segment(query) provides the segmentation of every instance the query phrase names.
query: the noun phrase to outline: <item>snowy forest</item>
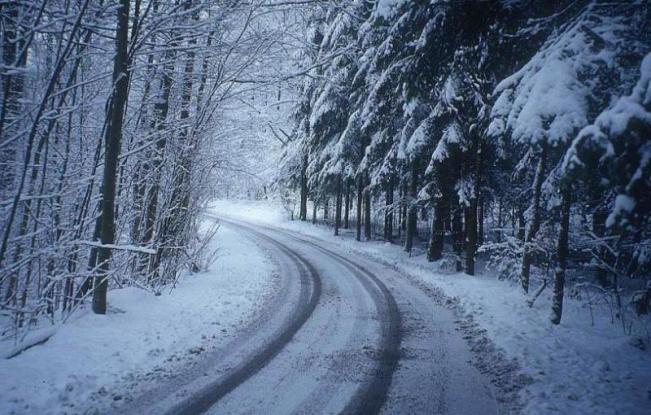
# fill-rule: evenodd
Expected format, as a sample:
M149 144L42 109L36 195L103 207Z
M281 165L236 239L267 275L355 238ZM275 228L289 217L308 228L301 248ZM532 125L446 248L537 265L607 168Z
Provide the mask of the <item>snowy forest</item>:
M0 412L17 413L473 413L490 405L489 413L650 413L651 404L651 232L651 2L641 0L0 0L0 379ZM414 352L428 364L411 368L407 350L428 350L410 337L410 316L440 314L463 346L448 347L472 382L455 381L438 404L422 400L443 381L426 372L438 359ZM360 336L345 363L332 358L302 371L282 366L282 356L323 355L311 344L292 355L291 346L305 336L333 338L322 349L338 350L337 336ZM614 385L591 388L587 380L556 399L565 366L577 365L568 377L578 382L583 360L595 378L618 372L631 397L628 401ZM325 387L278 386L275 398L246 399L281 379L299 379L308 371ZM550 343L514 337L512 328L543 326ZM355 321L367 319L360 310L371 305L377 321L346 327L347 309L360 309ZM204 358L219 376L211 383L188 367ZM475 380L486 396L461 403ZM351 381L346 371L357 364L370 380ZM575 333L578 358L560 353ZM162 365L185 375L158 378L152 374ZM330 295L348 305L330 309L320 299ZM418 282L396 283L415 265ZM557 356L558 363L528 361L546 353ZM43 377L50 377L49 392L33 392ZM225 278L201 287L205 275ZM337 394L329 375L346 385ZM320 320L331 332L310 326ZM381 346L366 346L377 335ZM267 214L283 217L266 224Z
M11 331L4 327L1 335L14 335L38 320L68 313L88 297L96 313L105 314L108 284L144 286L154 290L173 284L182 268L200 268L201 252L208 234L198 234L197 219L203 205L213 196L213 179L221 167L233 161L215 141L228 133L223 127L234 128L221 107L248 93L264 96L269 72L256 77L255 68L265 65L265 60L281 59L279 41L283 10L274 10L277 23L261 25L264 2L253 5L230 1L36 1L2 3L3 96L0 122L2 177L1 192L3 226L0 253L3 325L10 321ZM260 87L239 87L249 82Z
M306 59L315 67L301 89L293 140L285 153L283 182L300 193L300 220L308 220L307 200L313 201L313 218L319 206L328 217L328 205L332 205L334 232L354 225L357 240L375 238L374 220L380 223L382 238L390 242L403 235L405 252L410 253L416 240L427 240L427 259L434 262L449 256L458 270L474 276L477 257L484 256L503 278L517 279L526 294L532 278L553 285L554 299L551 320L557 325L561 318L566 273L580 271L584 280L612 291L621 313L621 287L635 289L634 300L640 312L648 312L650 263L651 158L651 55L645 59L651 44L650 8L645 2L598 2L584 1L421 2L397 1L353 2L346 7L333 7L313 16L310 24L313 47Z

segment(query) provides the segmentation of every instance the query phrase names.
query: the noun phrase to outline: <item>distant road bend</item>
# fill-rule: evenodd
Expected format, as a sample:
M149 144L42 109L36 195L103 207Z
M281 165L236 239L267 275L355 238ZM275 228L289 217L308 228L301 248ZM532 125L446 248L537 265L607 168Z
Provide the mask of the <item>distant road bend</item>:
M331 243L282 229L252 224L228 218L214 218L265 248L277 263L280 286L259 317L243 330L241 335L220 349L208 354L198 364L135 400L120 412L186 414L206 413L213 414L317 414L321 413L370 414L378 413L405 414L497 414L497 406L489 384L470 363L470 352L454 325L451 312L436 304L428 295L399 275L395 270L362 257L354 257Z

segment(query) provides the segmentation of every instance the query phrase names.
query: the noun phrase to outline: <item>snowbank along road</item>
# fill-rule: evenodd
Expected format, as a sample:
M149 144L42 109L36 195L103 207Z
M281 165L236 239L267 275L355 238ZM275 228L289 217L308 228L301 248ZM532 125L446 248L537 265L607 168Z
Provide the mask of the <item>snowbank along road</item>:
M281 283L278 292L265 306L263 313L242 331L241 335L187 371L166 382L120 411L134 413L149 412L182 414L207 413L215 414L290 413L493 414L499 411L489 383L471 364L470 351L454 325L452 313L434 302L425 292L407 281L390 268L360 257L352 257L332 244L289 231L220 218L221 223L236 230L267 250L277 263Z

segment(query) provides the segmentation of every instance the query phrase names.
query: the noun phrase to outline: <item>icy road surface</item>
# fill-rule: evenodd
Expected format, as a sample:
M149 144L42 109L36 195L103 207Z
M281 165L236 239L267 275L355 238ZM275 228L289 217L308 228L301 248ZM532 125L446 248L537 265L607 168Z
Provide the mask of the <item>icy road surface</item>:
M138 400L128 410L132 413L142 413L279 414L300 413L481 414L486 415L499 412L489 382L470 364L471 353L454 325L452 312L438 305L421 289L412 285L390 268L367 259L340 253L336 245L285 230L223 219L221 223L269 250L279 269L281 282L275 298L269 301L262 316L242 331L240 337L221 352L218 359L209 359Z

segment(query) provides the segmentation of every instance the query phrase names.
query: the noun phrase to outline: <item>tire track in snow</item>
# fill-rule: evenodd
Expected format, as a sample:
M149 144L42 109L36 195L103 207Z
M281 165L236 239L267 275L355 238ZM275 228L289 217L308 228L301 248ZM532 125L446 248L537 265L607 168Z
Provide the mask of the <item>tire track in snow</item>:
M341 413L347 414L363 414L378 413L386 401L393 374L397 367L400 356L401 332L401 316L395 299L385 284L366 268L340 255L309 240L299 237L293 232L267 226L255 225L267 230L278 233L320 251L345 267L359 280L371 297L378 311L378 316L381 326L381 336L380 351L376 359L378 363L377 371L373 377L359 387ZM251 230L246 222L235 221L220 218L223 222L250 230L268 240L269 237L256 231Z
M165 413L169 414L195 414L205 412L219 400L255 374L265 366L291 341L294 336L313 313L320 298L322 285L320 275L312 264L303 257L278 241L252 229L227 221L223 221L273 245L285 254L300 270L301 290L298 309L293 319L284 327L283 331L276 336L260 350L235 368L224 378L205 387L187 399L181 402Z
M453 334L459 329L454 315L441 318L449 308L442 299L442 294L414 279L392 263L366 255L362 253L361 257L366 263L371 276L381 275L391 291L399 299L402 318L400 333L407 336L399 344L400 364L394 372L390 392L386 397L383 406L373 406L384 413L500 413L500 407L508 413L518 413L517 404L502 407L495 397L493 386L501 388L499 384L491 385L487 378L482 381L482 375L487 369L471 365L472 353L479 353L475 350L476 344L467 344L468 338ZM272 226L261 226L266 229L283 233L294 239L324 250L320 239L294 231ZM418 339L415 330L424 330L430 340L442 336L433 346ZM472 332L473 337L477 336L476 342L483 344L486 338ZM427 376L424 382L413 385L413 378L417 378ZM480 356L484 364L497 355ZM396 275L384 275L382 267L394 271ZM491 364L500 366L500 358ZM333 252L344 260L350 262L347 258ZM474 391L470 396L466 395L468 390ZM362 413L351 408L351 413ZM370 408L368 413L379 413ZM433 299L433 306L428 306ZM423 365L418 366L418 359ZM426 323L419 327L420 322Z
M343 413L350 414L364 414L377 413L385 403L393 374L396 369L400 356L401 332L401 316L395 299L385 284L372 273L362 266L330 250L310 241L282 232L294 239L311 246L330 256L346 266L362 283L371 294L378 308L379 316L382 327L382 342L380 346L379 365L378 371L371 381L359 389L346 406Z

